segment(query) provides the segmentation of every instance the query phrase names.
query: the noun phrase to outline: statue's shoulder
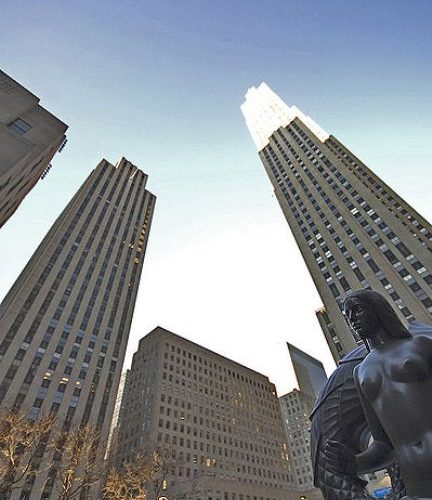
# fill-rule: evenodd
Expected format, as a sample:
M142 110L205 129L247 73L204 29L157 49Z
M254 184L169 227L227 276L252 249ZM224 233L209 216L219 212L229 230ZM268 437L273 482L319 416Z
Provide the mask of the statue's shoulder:
M354 379L358 381L360 377L364 376L366 372L367 373L374 369L378 365L379 367L382 363L381 357L375 350L371 350L373 351L367 353L363 360L354 368L353 373Z
M432 347L432 325L427 325L416 320L409 323L409 331L412 336L412 341L413 339L414 344L424 347Z
M415 320L409 323L409 333L414 337L420 336L420 335L424 336L428 336L432 338L432 325L426 324Z

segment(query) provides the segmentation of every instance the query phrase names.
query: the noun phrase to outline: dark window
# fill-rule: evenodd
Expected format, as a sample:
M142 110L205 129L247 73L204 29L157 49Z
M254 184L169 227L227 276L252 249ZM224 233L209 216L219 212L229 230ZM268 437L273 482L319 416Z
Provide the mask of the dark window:
M23 134L25 133L32 128L30 124L20 118L18 118L11 122L8 126L8 128L19 134Z

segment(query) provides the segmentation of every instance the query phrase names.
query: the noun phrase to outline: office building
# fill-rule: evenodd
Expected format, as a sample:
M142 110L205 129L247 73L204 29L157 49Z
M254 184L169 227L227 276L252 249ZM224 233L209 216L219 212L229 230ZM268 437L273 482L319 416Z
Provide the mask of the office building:
M327 376L322 363L320 361L287 342L289 352L300 391L309 395L316 399L327 380Z
M294 480L299 493L299 498L302 496L309 499L322 498L320 491L313 486L313 472L311 459L310 442L310 433L311 423L309 419L313 406L315 400L313 396L295 389L293 391L279 398L280 405L288 439L288 445L292 462L292 471Z
M50 167L54 154L65 144L65 132L67 128L65 124L39 105L39 98L34 95L6 74L0 70L0 227L4 225L39 179L45 175Z
M267 377L159 327L140 340L138 351L133 356L126 406L120 426L117 454L118 464L133 460L137 453L150 453L155 450L168 450L173 461L163 481L164 495L168 498L185 498L189 500L295 500L285 432L275 387Z
M294 106L288 107L265 83L250 89L241 108L263 164L270 178L277 198L323 302L317 315L332 353L336 360L358 345L341 312L341 305L347 293L354 290L371 288L383 294L392 304L402 319L430 322L432 307L432 254L432 227L426 220L342 144Z
M299 390L295 389L293 391L279 398L280 405L287 436L289 452L291 459L291 466L292 474L298 493L298 499L304 498L308 500L322 500L322 494L320 490L314 487L313 480L313 468L311 459L310 436L311 422L309 418L312 412L315 402L315 398ZM371 494L376 489L388 486L391 481L385 471L379 471L363 477L369 481L368 490Z
M109 435L108 440L106 458L112 458L116 448L119 428L122 418L125 407L125 403L129 386L129 382L130 370L127 370L122 373L120 380L118 389L113 413L111 422L111 426Z
M85 424L97 427L101 431L100 444L101 450L105 448L127 343L156 198L145 189L147 175L123 158L114 166L103 159L81 187L55 222L0 305L0 404L19 408L34 418L50 412L55 413L57 426L67 430ZM39 473L21 496L19 491L13 492L12 499L58 498L45 473Z

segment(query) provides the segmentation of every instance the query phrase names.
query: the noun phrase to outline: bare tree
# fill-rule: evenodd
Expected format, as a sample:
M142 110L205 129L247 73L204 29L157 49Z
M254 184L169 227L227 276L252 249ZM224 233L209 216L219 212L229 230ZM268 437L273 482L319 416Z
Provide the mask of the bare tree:
M37 420L33 420L16 410L11 408L7 408L0 412L0 494L4 495L17 488L22 487L26 480L42 470L42 456L49 440L54 423L54 417L51 415L45 416Z
M100 433L93 427L87 425L74 430L62 432L55 441L55 452L54 456L57 463L55 467L55 486L58 491L58 500L72 500L83 496L89 499L92 487L103 478L104 468L104 460L99 449Z
M142 455L138 453L133 462L126 463L121 470L111 469L108 474L105 487L106 499L127 500L133 499L140 500L147 500L150 498L149 493L150 486L157 480L159 469L160 458L157 452L154 452L148 459Z
M133 461L127 463L120 469L112 468L108 473L104 491L106 500L157 500L164 497L167 493L168 483L168 478L174 474L174 467L179 465L170 449L154 451L149 454L138 454ZM182 485L184 491L175 493L170 492L168 495L170 500L178 500L190 498L190 495L196 491L198 478L192 478Z

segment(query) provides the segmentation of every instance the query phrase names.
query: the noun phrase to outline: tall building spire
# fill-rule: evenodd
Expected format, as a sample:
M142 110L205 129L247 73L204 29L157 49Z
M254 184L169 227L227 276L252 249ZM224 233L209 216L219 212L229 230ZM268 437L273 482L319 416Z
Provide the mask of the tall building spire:
M333 136L325 133L317 124L293 107L289 107L264 84L249 91L241 108L263 164L272 183L277 198L323 302L323 306L316 313L334 358L338 359L358 344L341 313L341 305L347 293L362 288L371 288L385 295L403 319L430 322L432 310L432 226L402 198Z

